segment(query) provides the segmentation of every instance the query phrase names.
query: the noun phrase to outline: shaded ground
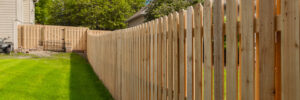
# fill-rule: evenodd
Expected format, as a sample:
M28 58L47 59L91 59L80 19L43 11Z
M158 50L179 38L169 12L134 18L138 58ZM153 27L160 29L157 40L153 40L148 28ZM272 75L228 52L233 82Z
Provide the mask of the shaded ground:
M88 62L83 58L76 54L55 54L51 56L47 57L40 57L29 55L18 54L11 56L0 55L0 100L112 100L112 98L108 91L94 73Z

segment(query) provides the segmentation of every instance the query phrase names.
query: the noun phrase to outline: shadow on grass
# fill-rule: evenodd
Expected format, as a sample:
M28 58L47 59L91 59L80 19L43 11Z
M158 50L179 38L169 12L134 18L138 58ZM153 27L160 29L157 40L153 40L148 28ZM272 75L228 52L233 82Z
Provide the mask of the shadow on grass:
M69 73L71 74L70 79L69 87L70 89L70 100L113 100L113 99L109 92L103 84L98 78L96 74L94 72L88 61L79 55L72 53L70 57L70 67L71 72Z

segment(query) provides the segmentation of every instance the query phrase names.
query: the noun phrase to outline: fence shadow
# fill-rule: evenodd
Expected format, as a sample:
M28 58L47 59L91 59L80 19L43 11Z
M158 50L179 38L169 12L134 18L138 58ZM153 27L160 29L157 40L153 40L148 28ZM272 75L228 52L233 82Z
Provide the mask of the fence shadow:
M79 55L74 53L73 52L70 56L70 78L69 87L70 91L69 96L70 96L70 100L113 100L112 97L109 92L103 84L98 78L96 74L93 71L88 61Z

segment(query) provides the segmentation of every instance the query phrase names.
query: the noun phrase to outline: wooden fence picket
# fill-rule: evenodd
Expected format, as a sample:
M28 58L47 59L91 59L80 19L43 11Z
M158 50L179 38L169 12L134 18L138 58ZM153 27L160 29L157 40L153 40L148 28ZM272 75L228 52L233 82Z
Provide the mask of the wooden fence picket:
M193 70L194 66L193 61L194 60L193 55L193 38L194 20L194 10L192 6L191 6L187 8L186 26L186 37L185 41L186 45L186 57L185 55L186 63L186 82L186 88L187 100L193 100L193 87L194 89L193 82Z
M203 15L204 15L203 19L205 20L202 22L206 24L203 24L203 28L204 34L203 39L204 37L204 68L203 66L204 76L203 88L204 92L203 95L204 100L211 100L212 98L212 62L213 64L212 59L212 34L211 30L212 20L212 5L210 0L206 0L204 4Z
M213 3L213 41L213 53L214 73L214 81L213 85L214 89L214 99L219 100L225 99L224 98L224 56L224 43L223 24L224 20L223 11L223 5L222 1L224 0L214 0Z
M249 1L242 0L241 3L241 47L241 91L241 96L242 100L253 100L255 96L254 95L254 66L255 68L254 61L254 30L254 16L253 14L254 12L252 8L254 7L254 1L248 0Z
M163 74L162 70L163 66L162 65L162 56L163 58L162 53L162 38L163 22L163 18L159 18L161 19L158 19L158 23L157 27L158 25L157 34L157 55L156 53L157 58L156 63L157 61L157 68L156 66L157 72L157 100L161 100L162 98L162 72Z
M162 57L162 87L161 85L162 91L162 100L167 100L167 55L168 57L167 52L167 40L168 24L168 18L166 15L164 18L163 16L162 27L162 37L161 35L162 41L161 39L162 43L162 47L161 45L162 49L161 55Z
M226 72L227 76L226 84L227 86L226 88L227 98L225 99L230 100L238 100L238 69L237 71L238 63L238 37L237 26L238 8L238 4L237 0L227 0L227 9L226 16L227 20L226 25L226 45L227 43L226 50Z
M260 89L259 96L261 100L274 100L275 96L273 92L270 91L275 91L275 64L275 19L274 11L275 9L275 1L273 0L260 0L259 3L259 14L259 40L260 38L259 47L259 61L260 72L259 83L260 83L259 88Z
M195 72L194 70L195 76L194 75L195 83L194 81L195 86L194 88L195 94L194 92L195 100L202 100L202 91L203 87L202 82L202 69L203 53L202 55L203 49L203 43L202 39L203 35L202 24L203 20L203 9L201 4L197 4L195 7L194 12L194 22L195 26L194 33L194 38L195 40L193 44L194 50L194 65Z
M173 74L174 69L173 58L174 57L173 52L173 37L174 31L172 26L173 24L173 15L171 14L169 14L168 19L168 25L167 40L167 75L168 73L167 77L168 81L167 84L168 82L167 86L168 84L167 94L168 98L166 99L170 100L173 100L173 82L174 78Z
M281 7L282 25L281 46L281 74L282 82L281 86L282 92L282 100L296 100L300 99L300 85L299 87L300 81L300 72L299 74L300 68L299 69L300 64L300 57L299 52L300 54L299 45L300 38L299 33L300 33L299 26L299 16L300 18L299 11L299 0L281 0Z
M173 15L173 23L174 21L173 26L174 31L173 36L173 51L174 49L173 53L174 57L173 57L174 73L174 100L179 100L179 80L180 82L179 77L179 14L176 12L174 12Z
M186 88L186 75L185 77L186 73L186 64L185 60L186 62L185 55L185 42L186 26L186 10L181 10L179 14L179 26L180 24L179 29L179 100L184 100L185 98L186 90L185 86Z

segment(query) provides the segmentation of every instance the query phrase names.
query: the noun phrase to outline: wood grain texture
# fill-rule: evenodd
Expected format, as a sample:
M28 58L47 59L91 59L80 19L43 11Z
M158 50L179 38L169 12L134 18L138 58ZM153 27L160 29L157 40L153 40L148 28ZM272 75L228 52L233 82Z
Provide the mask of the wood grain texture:
M254 54L254 1L250 0L242 0L241 3L241 47L241 99L244 100L253 100L254 98Z
M163 18L163 26L162 26L163 28L162 33L163 31L162 36L162 100L167 100L167 62L168 64L167 59L168 59L167 50L168 45L167 44L167 40L168 24L168 17L166 16L164 17Z
M171 100L173 100L173 85L174 81L173 83L174 78L173 75L174 71L173 56L174 58L173 51L173 36L174 28L173 26L174 22L173 18L173 14L169 14L168 17L168 25L167 40L167 57L168 55L167 62L167 66L168 70L167 68L168 78L168 88L167 92L168 98L166 99Z
M187 26L186 33L186 41L185 39L186 47L186 54L185 58L187 61L186 63L187 67L186 65L187 73L186 71L187 77L186 76L187 85L186 83L187 87L187 100L192 100L193 98L193 87L194 89L193 84L193 35L194 21L193 23L194 19L194 10L192 6L191 6L187 8L187 17L186 22Z
M150 73L151 61L151 57L150 53L151 55L150 51L151 47L150 48L151 44L150 46L151 42L150 44L151 29L150 26L151 28L151 23L149 22L148 21L147 26L148 26L146 36L146 42L145 40L146 44L146 100L150 100L151 89L150 88Z
M275 39L275 17L274 12L275 8L275 4L274 0L260 0L259 3L260 9L259 14L260 12L259 21L260 28L259 31L259 56L260 76L260 83L259 87L260 91L259 94L260 100L274 100L275 98L275 92L274 94L275 88Z
M150 69L149 67L150 71L150 74L149 79L150 77L149 81L150 79L150 100L154 100L154 81L153 83L154 79L154 21L152 21L150 27Z
M227 98L225 99L230 100L237 100L238 98L238 78L237 74L238 58L238 39L237 34L238 36L237 29L237 23L238 13L237 6L238 8L237 0L227 0L227 4L226 19L227 17L226 26L226 46L227 44L226 53L226 57L227 81L226 85L228 86L226 88Z
M185 88L186 84L185 75L186 74L185 69L186 65L185 60L185 41L186 25L186 10L181 10L179 14L179 26L180 24L179 30L180 28L179 33L179 100L184 100L185 98Z
M203 23L204 35L204 68L203 66L204 74L204 81L203 85L204 91L203 95L204 100L211 100L212 98L212 58L212 28L211 30L212 22L212 5L210 0L206 0L204 4L204 19Z
M195 90L194 96L195 94L195 100L202 100L202 91L203 87L202 82L202 70L203 52L203 48L202 50L203 44L202 38L203 36L202 24L203 20L203 8L201 4L200 3L196 5L194 11L194 25L195 23L194 36L194 54L195 74L195 85L194 92Z
M214 99L219 100L225 99L224 98L224 41L223 26L224 18L223 9L223 5L222 1L224 0L214 0L213 3L213 34L214 44L213 55L214 61L213 59L214 65Z
M163 70L162 63L162 47L163 49L162 44L162 36L163 32L162 34L163 26L163 18L159 18L158 20L158 24L157 27L158 25L157 40L157 94L158 100L161 100L162 98L162 68Z
M153 53L153 60L154 58L153 66L154 64L153 69L153 82L154 84L153 97L154 100L158 99L158 93L157 95L158 91L158 80L157 82L158 78L158 33L159 35L158 31L159 27L158 28L159 19L156 19L154 22L154 38Z
M173 25L174 32L173 35L173 49L174 47L173 51L174 49L173 53L174 57L173 57L174 73L174 100L179 100L179 47L178 49L179 45L179 15L176 11L174 14L173 12L173 19L174 17L173 22L174 22Z
M141 40L141 46L140 44L141 48L140 46L141 50L140 52L141 56L141 73L142 77L141 78L142 92L141 99L146 100L146 55L145 57L146 53L146 41L145 43L146 39L146 37L145 39L147 32L147 23L145 23L144 25L143 23L141 37L139 38L141 38L140 42Z
M281 42L281 71L282 82L281 86L282 90L282 100L299 100L300 98L300 88L299 84L300 84L299 68L300 64L299 49L299 31L300 33L299 26L299 0L281 0L282 29Z

